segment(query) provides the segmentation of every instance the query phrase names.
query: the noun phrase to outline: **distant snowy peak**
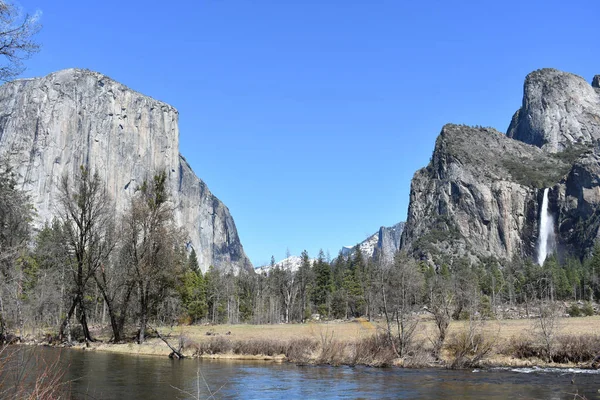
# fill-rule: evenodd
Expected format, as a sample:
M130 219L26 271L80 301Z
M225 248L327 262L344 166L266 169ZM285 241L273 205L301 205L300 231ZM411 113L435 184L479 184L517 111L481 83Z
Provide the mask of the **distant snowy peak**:
M379 231L366 239L362 242L358 244L362 254L367 257L373 257L375 249L378 243L379 237ZM353 246L344 246L342 249L342 255L346 255L353 254L357 245Z
M353 255L357 245L364 257L373 258L380 256L387 260L391 260L400 247L400 240L405 222L401 222L389 227L381 227L378 232L368 237L367 239L355 246L344 246L341 251L342 255Z
M400 244L400 240L404 226L404 221L389 227L381 227L379 231L370 236L362 242L354 246L344 246L341 251L342 255L350 255L354 254L356 246L360 247L361 252L365 258L373 258L381 256L384 260L392 260L395 253L399 250ZM269 273L274 267L295 272L299 269L302 263L302 257L298 256L291 256L276 263L272 266L269 264L255 268L255 273ZM312 266L318 259L310 259Z
M295 272L299 269L302 264L302 257L298 256L291 256L274 264L274 266L269 264L255 268L255 273L268 273L273 267L277 268L278 267L282 269L292 271L290 272ZM309 259L311 266L317 259Z

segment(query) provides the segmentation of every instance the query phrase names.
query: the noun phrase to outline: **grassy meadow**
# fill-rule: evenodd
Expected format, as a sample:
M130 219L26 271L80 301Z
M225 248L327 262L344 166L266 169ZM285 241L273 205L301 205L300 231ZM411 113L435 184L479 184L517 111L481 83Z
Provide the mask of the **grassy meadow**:
M418 324L410 349L400 358L390 346L383 344L387 335L384 321L372 322L362 318L350 321L312 322L301 324L254 325L245 324L225 325L164 326L156 328L170 344L181 349L185 356L229 359L285 361L313 364L362 364L378 366L395 365L411 367L436 366L452 366L459 356L469 357L473 349L458 350L464 338L478 346L488 345L490 350L477 361L476 365L513 366L551 365L560 366L588 366L600 347L600 316L557 319L552 338L556 353L555 361L544 356L543 347L544 337L539 332L535 319L501 320L484 321L473 326L467 321L451 321L444 347L438 359L430 356L437 330L432 320L424 318ZM167 356L172 352L160 338L151 337L146 343L139 345L135 343L115 344L97 342L81 348L90 351L106 351L131 354ZM474 331L474 335L469 336L470 329ZM471 366L476 364L468 363L464 366Z

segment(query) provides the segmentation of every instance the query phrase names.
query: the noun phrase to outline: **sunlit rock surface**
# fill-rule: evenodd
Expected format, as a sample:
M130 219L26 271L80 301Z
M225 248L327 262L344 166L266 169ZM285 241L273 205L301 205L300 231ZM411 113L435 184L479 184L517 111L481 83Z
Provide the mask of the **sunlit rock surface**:
M224 269L252 268L239 239L234 222L226 206L211 193L204 182L198 178L179 152L178 112L172 106L143 95L99 73L75 68L54 73L42 78L18 80L0 86L0 156L6 157L19 174L24 189L29 192L37 212L36 225L40 225L57 215L58 184L64 175L71 175L83 165L99 172L114 202L115 212L120 215L128 208L131 196L141 182L160 170L167 171L171 199L176 207L176 222L186 230L190 246L195 249L201 269L205 270L211 265Z
M401 248L424 259L442 255L452 258L463 256L480 259L490 257L509 261L515 256L535 259L539 231L540 209L545 188L549 188L548 207L555 220L556 248L560 256L586 256L598 237L600 225L600 76L595 76L591 85L581 77L552 69L543 69L530 73L525 80L523 105L513 118L506 136L494 129L450 124L445 126L437 139L432 158L428 166L416 172L412 180L408 215L402 238Z

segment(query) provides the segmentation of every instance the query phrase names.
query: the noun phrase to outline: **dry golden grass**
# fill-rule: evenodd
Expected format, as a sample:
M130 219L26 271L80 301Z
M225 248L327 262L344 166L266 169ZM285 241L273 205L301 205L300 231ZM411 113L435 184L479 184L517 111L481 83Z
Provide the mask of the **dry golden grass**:
M236 325L212 325L190 326L181 326L173 329L177 334L181 333L198 342L210 339L213 335L224 336L229 332L232 339L243 340L271 338L281 340L287 340L305 338L320 339L321 335L333 333L338 340L353 340L368 336L376 332L378 324L361 319L353 321L336 322L326 323L312 322L304 324L249 325L244 324ZM212 335L207 335L208 331Z
M281 342L308 339L319 342L328 337L334 337L338 342L353 343L382 331L384 325L383 321L371 322L359 318L353 321L315 322L302 324L254 325L209 325L166 327L158 328L163 336L168 336L175 346L178 342L179 335L183 335L193 342L200 343L207 343L216 337L225 338L239 342L269 339ZM483 326L484 331L495 338L498 349L514 337L526 337L533 334L534 319L486 321ZM170 353L170 349L159 339L151 339L142 345L132 344L93 344L89 350L104 351L132 354L166 356ZM569 318L560 319L559 335L573 335L596 334L600 331L600 316L589 317ZM546 365L542 360L517 359L493 352L488 359L491 364L513 366ZM435 326L433 321L424 319L418 327L416 340L421 342L425 346L429 346L435 335ZM274 356L265 357L253 355L235 354L217 354L204 356L214 358L282 361L282 357ZM448 336L468 329L468 321L451 321ZM446 353L441 357L448 358Z
M229 332L232 339L241 340L270 338L282 340L305 338L319 339L325 333L333 333L338 340L355 340L376 333L378 328L383 329L384 321L370 322L360 318L352 321L324 322L314 322L303 324L251 325L242 324L236 325L216 325L180 326L173 329L174 334L184 334L197 342L212 338L205 333L224 335ZM491 320L485 322L485 330L491 334L498 334L500 340L531 332L534 323L534 319L523 319L519 320ZM559 334L595 334L600 332L600 316L587 317L567 318L560 319ZM417 328L418 338L425 339L432 336L435 332L433 321L424 319ZM468 327L468 321L451 321L449 333L455 332ZM171 330L168 328L163 328L160 332Z

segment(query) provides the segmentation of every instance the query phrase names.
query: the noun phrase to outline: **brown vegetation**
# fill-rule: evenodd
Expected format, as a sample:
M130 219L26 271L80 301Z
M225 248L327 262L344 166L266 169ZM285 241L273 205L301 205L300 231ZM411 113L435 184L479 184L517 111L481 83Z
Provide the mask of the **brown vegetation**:
M544 341L536 340L530 336L524 335L511 338L502 349L501 348L499 353L519 359L543 359L553 363L564 364L579 364L585 367L591 366L592 361L600 354L600 335L582 334L574 334L570 335L561 335L556 337L556 347L550 355Z
M48 359L42 357L32 349L20 347L12 348L5 346L0 348L0 398L9 398L29 400L50 400L69 397L69 382L64 379L65 370L62 366L60 358Z
M536 319L495 321L452 321L448 327L448 335L438 359L433 355L438 333L434 319L421 315L419 324L410 346L406 348L403 356L399 357L394 348L399 348L399 337L394 330L390 340L385 321L371 322L362 319L324 323L265 325L222 325L177 327L165 335L172 344L179 343L179 351L187 357L223 358L227 359L284 361L302 364L350 365L421 367L438 366L456 368L466 368L492 366L516 366L545 365L590 367L594 357L600 353L600 337L596 333L600 327L600 316L562 319L555 332L552 355L548 357L546 340L541 336L532 334ZM91 350L139 354L168 355L171 351L160 339L152 338L145 345L127 344L92 344Z

